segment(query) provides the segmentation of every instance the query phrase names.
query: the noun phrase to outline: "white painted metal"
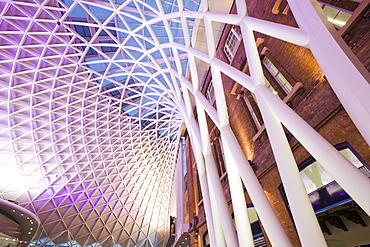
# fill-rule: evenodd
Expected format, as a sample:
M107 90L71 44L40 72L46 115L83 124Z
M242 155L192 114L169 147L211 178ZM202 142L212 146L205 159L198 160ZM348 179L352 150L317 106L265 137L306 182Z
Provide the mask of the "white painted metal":
M263 98L260 98L256 90L256 95L264 121L279 171L289 203L290 209L292 213L294 221L296 225L298 234L300 238L302 246L326 246L326 242L323 235L319 224L313 209L302 180L296 163L287 140L282 126L268 107ZM273 94L268 88L271 94Z
M254 247L254 242L251 228L247 210L247 206L241 179L236 165L232 157L232 153L225 144L223 148L225 151L225 160L231 196L233 204L235 223L240 247Z
M312 155L335 179L346 191L361 207L364 211L370 214L370 197L366 195L370 188L370 181L366 175L359 170L349 161L342 155L320 135L302 119L290 108L275 96L270 94L270 90L263 86L259 86L255 92L269 107L276 117L278 121L282 122Z
M40 217L42 231L37 237L55 244L71 243L133 246L165 245L171 186L177 149L177 137L180 126L185 121L193 144L212 246L237 246L237 242L245 244L241 238L237 239L233 228L230 224L230 213L225 202L211 155L205 113L220 130L226 152L237 227L249 233L245 213L245 200L236 201L235 196L241 197L241 178L252 200L271 243L275 246L292 246L230 127L221 76L224 73L257 95L262 107L282 178L287 188L301 186L295 169L295 180L290 178L290 170L281 165L286 161L295 166L290 150L276 143L287 144L279 129L274 136L274 128L282 122L366 212L370 213L369 180L356 169L325 140L287 106L265 89L262 70L253 35L254 30L298 45L310 48L340 100L361 133L369 143L370 102L369 75L324 17L316 14L318 8L314 1L302 0L288 0L299 27L294 28L249 17L244 0L236 1L238 14L211 13L208 9L210 2L202 1L199 11L186 9L187 1L178 1L178 12L173 2L171 11L165 7L165 1L125 1L122 5L112 1L73 1L68 7L63 1L47 0L38 2L0 1L0 56L0 78L1 114L0 145L1 149L0 170L0 197L17 201ZM251 74L247 75L216 58L216 40L213 33L215 22L240 25ZM323 243L311 212L300 219L296 212L297 207L310 208L305 191L294 193L287 189L302 244L307 245L307 233L315 234L318 246ZM197 72L200 62L211 67L216 98L216 108L212 106L200 91L201 85ZM191 28L202 20L205 26L208 52L198 50L193 46ZM72 28L76 23L92 33L91 37L86 37ZM77 9L84 12L84 19L70 21ZM182 24L183 33L180 37L172 25ZM194 118L192 100L194 96L199 119ZM304 232L305 219L312 224L310 231ZM183 62L187 54L188 71L184 73ZM106 13L105 18L99 18L100 13ZM98 35L104 30L108 36ZM103 66L101 70L96 69L96 65ZM114 85L109 90L105 85ZM247 241L251 244L250 234Z
M254 173L254 172L248 161L240 147L230 127L231 126L225 126L220 130L222 139L226 144L229 150L232 150L232 157L237 165L238 170L240 175L252 201L263 226L273 246L286 246L288 247L292 245L272 207L265 194L262 187Z
M289 0L289 5L293 12L300 29L305 31L309 36L309 42L308 46L311 50L336 94L360 132L370 146L370 133L368 125L370 118L370 98L367 96L370 95L370 74L361 63L345 43L331 23L329 21L316 1L304 0Z

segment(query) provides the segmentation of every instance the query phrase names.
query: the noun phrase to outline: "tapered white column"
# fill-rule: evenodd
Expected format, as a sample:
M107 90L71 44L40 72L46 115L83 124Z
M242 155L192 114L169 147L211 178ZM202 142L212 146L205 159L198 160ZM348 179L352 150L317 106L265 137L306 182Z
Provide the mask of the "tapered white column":
M273 246L284 247L288 247L292 245L273 209L266 196L260 184L243 152L230 127L231 126L225 126L220 129L222 139L225 143L230 151L232 149L232 158L237 166L240 175L258 214L262 224Z
M308 45L323 71L329 82L336 94L358 129L370 146L370 130L369 126L370 118L370 74L345 43L331 23L327 20L327 16L325 15L316 1L302 0L288 0L289 5L300 28L307 32L310 38Z
M279 120L297 139L312 155L334 178L342 187L361 207L368 214L370 214L370 198L369 194L370 188L370 179L359 170L319 134L300 117L289 107L273 94L271 92L267 87L262 85L255 90L255 94L259 96L259 101L263 100L265 104L268 104L269 108Z
M225 235L222 224L222 220L220 216L220 211L218 205L218 201L215 195L215 193L213 193L212 183L208 182L209 190L209 194L211 202L211 208L213 217L213 227L215 228L216 238L217 245L222 246L227 246L227 241L225 237ZM207 174L206 173L207 179L207 181L210 181L209 175ZM212 223L207 221L207 226Z
M274 155L289 203L290 207L302 246L306 247L319 246L327 246L322 232L303 183L295 160L281 124L275 117L262 98L259 98L259 94L255 94L257 98L258 104L262 114L264 122Z
M225 160L228 177L229 186L231 195L237 233L239 244L240 247L254 247L254 243L253 236L247 210L247 206L240 176L237 169L236 165L232 157L232 153L230 149L222 142L223 147L225 155Z
M209 180L211 191L214 195L217 201L217 203L211 206L217 209L222 223L222 227L226 242L228 246L238 246L237 238L234 226L231 219L231 214L228 208L228 206L222 186L219 177L213 157L211 151L210 141L205 112L202 106L198 100L196 100L197 107L198 119L200 126L203 126L200 129L203 151L205 159L206 165L206 172Z
M226 246L219 217L214 214L214 210L212 210L212 206L211 202L210 191L208 184L207 176L205 170L205 166L203 157L199 145L193 141L193 150L194 150L197 163L199 180L200 185L203 198L204 207L207 219L207 223L209 234L211 245L216 246L222 246L220 247Z
M183 92L184 102L180 101L180 109L184 117L184 120L187 127L194 154L197 164L199 181L202 194L203 198L204 207L207 219L207 223L210 242L212 246L225 246L225 240L222 232L222 228L218 217L215 217L212 212L211 203L210 192L209 188L206 174L205 169L204 158L202 154L201 146L199 125L195 121L191 107L190 96L187 88L182 86Z
M235 229L232 221L231 216L225 196L214 161L212 154L208 154L205 158L207 165L207 172L210 183L210 186L215 197L215 203L211 206L218 210L219 216L221 220L221 224L227 245L228 246L239 246L238 243Z

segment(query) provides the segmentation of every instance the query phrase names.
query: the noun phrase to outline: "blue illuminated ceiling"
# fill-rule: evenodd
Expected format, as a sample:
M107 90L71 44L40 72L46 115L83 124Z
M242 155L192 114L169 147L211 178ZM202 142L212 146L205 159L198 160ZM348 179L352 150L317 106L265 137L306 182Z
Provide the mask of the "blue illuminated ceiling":
M100 85L99 91L117 101L121 113L127 116L137 118L139 122L143 124L143 128L153 128L159 125L171 127L171 120L177 114L171 94L173 87L172 83L177 83L169 72L158 71L169 67L177 70L173 48L168 46L158 47L169 43L169 36L173 36L173 41L181 44L185 44L183 24L186 23L189 37L191 37L194 26L194 19L189 18L183 23L179 17L163 21L159 16L180 10L176 0L172 1L158 1L153 0L141 1L84 1L76 2L69 0L63 1L70 10L64 23L69 25L70 31L76 33L74 49L81 54L81 61L91 74L94 81ZM187 63L187 56L184 51L176 50L180 59L182 73L186 75ZM186 1L184 6L185 10L198 10L201 1ZM160 134L166 133L171 135L168 130L161 130Z
M180 19L181 6L177 6L177 2L159 1L65 1L61 0L27 1L0 1L1 20L0 31L0 108L2 115L0 134L1 151L0 168L0 196L18 203L35 214L40 219L40 226L32 246L164 246L167 238L170 200L178 148L176 138L184 121L178 109L182 92L175 74L182 76L187 73L187 54L170 44L184 44L189 41L196 25L194 18ZM186 1L184 9L197 10L200 5L194 1Z

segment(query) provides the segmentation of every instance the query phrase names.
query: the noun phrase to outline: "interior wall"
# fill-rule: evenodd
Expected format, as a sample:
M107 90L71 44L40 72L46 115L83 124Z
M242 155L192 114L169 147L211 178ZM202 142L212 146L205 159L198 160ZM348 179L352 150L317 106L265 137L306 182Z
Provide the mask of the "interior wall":
M326 233L324 233L324 236L327 241L329 247L354 247L356 246L370 244L370 217L365 214L361 209L358 212L367 225L367 227L363 227L362 225L355 223L340 215L340 217L345 225L348 229L348 231L345 231L329 224L329 223L326 224L333 235L329 235Z

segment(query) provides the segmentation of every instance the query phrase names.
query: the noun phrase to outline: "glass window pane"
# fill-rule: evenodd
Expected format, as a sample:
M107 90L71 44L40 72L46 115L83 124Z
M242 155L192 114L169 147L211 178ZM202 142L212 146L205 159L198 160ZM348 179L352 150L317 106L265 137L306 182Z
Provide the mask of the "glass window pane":
M341 11L337 16L332 22L333 24L338 26L341 27L345 25L345 24L351 16L351 14Z
M263 60L263 61L267 67L271 67L272 65L271 61L265 56Z
M311 164L302 170L300 173L308 194L334 181L333 177L316 161ZM369 176L370 172L348 147L344 149L339 152L350 161L354 166L358 168L364 173Z
M278 94L275 89L274 89L270 83L266 78L265 76L265 84L269 89L269 90L275 94L275 95L279 95Z
M352 163L358 168L362 167L364 165L361 162L353 153L349 148L347 148L340 151L340 153L344 156Z
M316 161L310 165L302 170L301 172L301 176L308 194L326 185L334 180L332 176L322 168L322 166Z
M340 11L338 10L328 6L324 6L323 10L327 16L330 22L332 22L338 13Z
M204 235L204 243L205 247L206 245L210 245L210 242L208 232Z
M276 77L277 77L277 78L280 82L281 84L285 86L285 85L287 82L286 78L280 73L278 73Z
M271 62L270 69L271 73L274 77L275 76L279 73L279 71Z
M251 223L255 222L255 221L259 220L257 213L254 207L248 207L247 210L249 221Z

